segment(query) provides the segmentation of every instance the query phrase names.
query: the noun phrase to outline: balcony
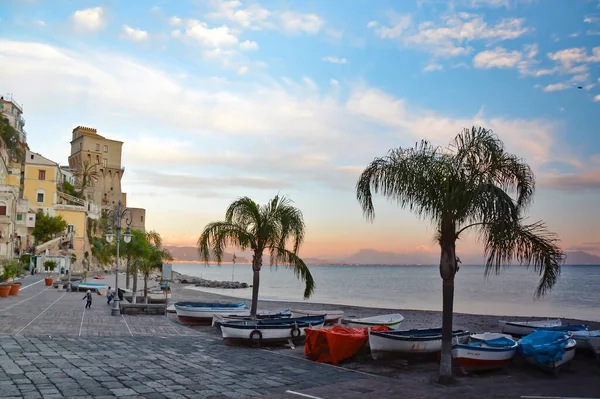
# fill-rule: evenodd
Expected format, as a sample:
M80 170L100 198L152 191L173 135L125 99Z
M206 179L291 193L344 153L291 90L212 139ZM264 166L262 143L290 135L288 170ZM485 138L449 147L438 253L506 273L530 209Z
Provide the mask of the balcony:
M12 95L13 94L8 94L3 96L4 100L11 103L22 113L23 113L23 109L21 105L16 101Z

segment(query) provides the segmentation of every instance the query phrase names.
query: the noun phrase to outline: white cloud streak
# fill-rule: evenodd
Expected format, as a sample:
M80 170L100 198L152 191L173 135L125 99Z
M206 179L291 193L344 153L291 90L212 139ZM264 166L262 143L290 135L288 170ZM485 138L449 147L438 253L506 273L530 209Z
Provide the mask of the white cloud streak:
M328 56L323 58L322 57L322 61L334 64L346 64L347 62L346 58L340 58L332 56Z
M148 39L149 35L147 31L136 29L131 27L127 25L124 25L122 29L121 36L123 38L134 41L144 41Z
M96 7L76 11L71 18L73 25L74 29L78 31L91 32L95 32L100 30L104 28L106 24L105 17L105 10L101 7Z

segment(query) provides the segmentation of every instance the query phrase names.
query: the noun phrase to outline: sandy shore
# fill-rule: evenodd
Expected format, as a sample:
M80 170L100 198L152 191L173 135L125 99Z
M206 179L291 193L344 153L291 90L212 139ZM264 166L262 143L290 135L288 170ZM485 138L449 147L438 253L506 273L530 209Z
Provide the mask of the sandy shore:
M441 311L432 311L408 309L389 309L366 307L300 302L286 302L259 300L259 309L266 309L270 310L292 308L315 310L324 309L340 309L344 311L346 316L368 317L380 314L399 313L404 316L403 328L426 328L441 327L442 322ZM468 330L474 332L499 331L498 320L525 320L535 316L527 317L506 315L502 316L454 313L454 328ZM186 300L211 301L230 301L237 302L241 300L235 297L196 290L186 289L184 284L172 284L172 296L171 303ZM586 324L590 329L600 329L600 322L562 318L564 324ZM248 307L251 301L247 301ZM237 291L231 290L233 294Z

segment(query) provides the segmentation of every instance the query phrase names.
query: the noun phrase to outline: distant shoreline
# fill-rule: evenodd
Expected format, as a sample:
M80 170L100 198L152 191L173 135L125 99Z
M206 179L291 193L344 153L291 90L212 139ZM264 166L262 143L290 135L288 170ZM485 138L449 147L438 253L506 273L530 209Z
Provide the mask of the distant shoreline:
M430 267L434 266L436 267L440 265L436 264L373 264L351 263L308 263L308 265L315 266L382 266L397 267L420 266ZM210 261L207 263L202 261L182 260L173 260L168 263L183 264L201 264L216 265L220 264L227 265L251 265L251 262L238 262L234 263L230 261L225 261L218 263L215 261ZM579 266L600 267L600 264L565 264L560 267ZM483 264L465 264L459 266L461 267L486 266ZM517 267L522 265L515 264L511 267Z

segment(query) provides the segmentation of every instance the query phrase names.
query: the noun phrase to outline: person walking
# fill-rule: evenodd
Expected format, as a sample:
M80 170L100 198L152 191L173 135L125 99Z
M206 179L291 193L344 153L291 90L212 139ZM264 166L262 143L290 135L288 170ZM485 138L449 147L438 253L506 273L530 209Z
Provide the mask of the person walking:
M92 300L91 290L87 290L87 292L83 299L85 299L87 300L85 308L91 308Z
M107 303L109 306L114 297L114 293L112 291L110 286L109 285L107 292Z

